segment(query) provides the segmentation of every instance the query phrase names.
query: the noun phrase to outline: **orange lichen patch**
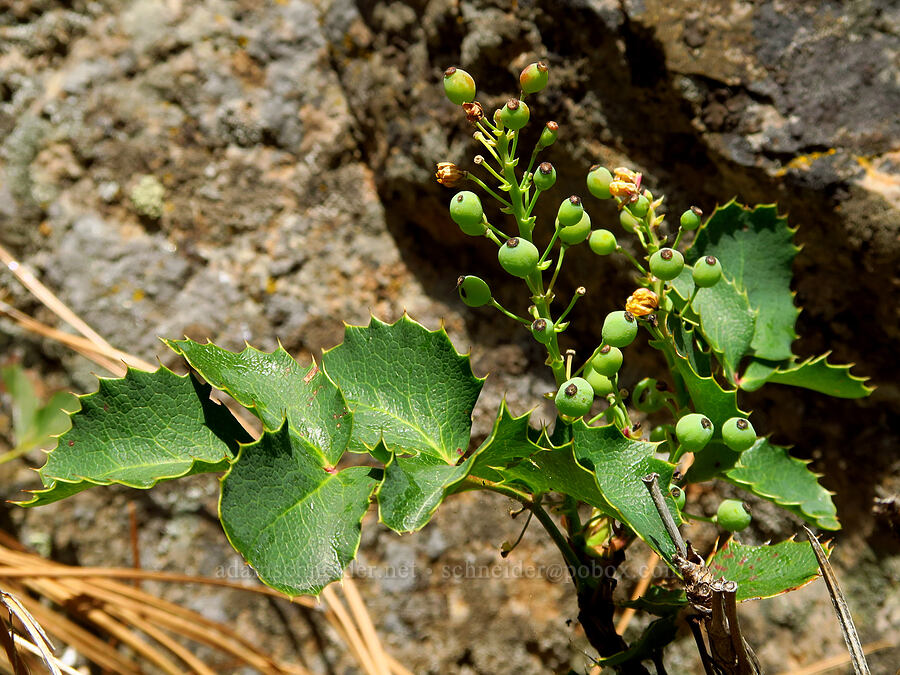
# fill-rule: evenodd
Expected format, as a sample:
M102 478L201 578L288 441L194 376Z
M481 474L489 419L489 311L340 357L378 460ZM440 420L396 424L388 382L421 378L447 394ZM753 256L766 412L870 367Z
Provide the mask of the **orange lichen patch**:
M629 296L626 302L626 310L635 316L645 316L654 312L658 307L659 298L657 294L651 290L646 288L640 288L635 290L631 296Z
M785 165L776 171L775 174L778 177L783 177L790 169L803 170L809 170L814 162L821 158L834 155L837 152L835 148L830 148L829 150L801 155L793 158Z

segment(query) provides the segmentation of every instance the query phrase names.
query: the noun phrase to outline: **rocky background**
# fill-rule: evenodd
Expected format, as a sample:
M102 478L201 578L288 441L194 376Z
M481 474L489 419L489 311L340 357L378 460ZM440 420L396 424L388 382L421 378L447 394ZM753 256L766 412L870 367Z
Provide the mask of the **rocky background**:
M493 248L460 235L445 213L450 192L433 182L434 162L450 159L470 168L475 148L466 122L441 93L442 69L457 64L475 75L481 102L491 111L513 93L519 69L540 57L551 66L551 87L529 101L533 119L559 121L561 141L545 154L561 175L551 203L582 189L589 164L631 165L677 214L692 203L707 211L735 195L748 203L777 201L798 229L803 249L795 264L801 355L833 351L834 362L852 362L880 388L864 401L843 401L776 387L745 397L756 425L812 462L836 497L843 523L834 557L864 641L900 639L900 546L888 523L871 515L872 500L900 492L897 265L900 251L900 7L890 0L856 2L592 0L447 1L305 0L8 0L0 4L0 240L115 346L172 365L156 336L209 337L225 347L284 345L302 360L342 340L342 322L365 323L370 312L391 321L405 310L431 328L443 321L457 347L472 350L476 373L491 373L474 426L483 435L504 391L514 412L525 411L550 387L533 340L488 311L464 308L453 289L458 273L478 272L512 305L524 309L528 299L498 273ZM502 499L469 495L451 500L421 534L400 538L366 521L358 576L381 635L394 655L415 673L526 674L585 669L585 640L567 621L576 615L573 595L559 577L557 555L536 527L508 560L500 561L498 546L519 532ZM2 518L25 542L42 543L59 559L84 564L130 564L127 502L138 504L144 567L201 573L247 575L214 520L216 480L202 476L143 493L121 490L90 491L38 512L8 510ZM159 591L258 637L285 659L302 651L314 672L353 673L351 661L316 617L224 592L168 587ZM844 650L822 583L784 597L742 606L742 615L768 673L777 673ZM587 250L573 252L565 287L594 288L577 309L583 331L570 334L573 346L591 350L600 318L631 290L623 264L598 265ZM54 385L90 392L95 386L90 363L1 323L0 348ZM752 540L782 539L799 530L797 522L757 502ZM48 322L53 319L7 275L0 277L0 297ZM692 645L685 638L667 659L670 672L698 672ZM4 497L35 483L32 472L5 466ZM657 364L634 347L623 379L636 381ZM894 672L900 649L871 656L873 673ZM500 579L456 572L467 564L489 566ZM588 207L597 225L615 216L596 201ZM693 495L708 509L728 490Z

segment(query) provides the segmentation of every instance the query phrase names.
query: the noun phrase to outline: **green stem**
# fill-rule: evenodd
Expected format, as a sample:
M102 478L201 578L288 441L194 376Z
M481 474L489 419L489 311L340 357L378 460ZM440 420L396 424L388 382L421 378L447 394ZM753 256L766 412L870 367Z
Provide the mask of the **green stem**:
M561 323L574 307L578 299L580 299L585 293L584 287L579 287L574 294L569 304L562 314L558 317L556 321L557 325Z
M646 269L625 249L621 246L619 244L616 248L616 252L621 254L625 256L641 274L646 276L648 274Z
M562 245L560 249L556 267L547 288L546 295L550 295L558 276L562 266L564 255L568 246ZM553 234L556 236L556 233Z
M559 228L556 228L547 247L546 248L538 262L539 265L543 263L546 259L552 250L555 243L558 237L559 232Z
M681 514L685 519L701 521L706 522L713 523L717 522L715 517L709 517L692 514L682 511Z
M671 247L671 248L676 250L682 238L684 232L683 228L679 227L676 237Z
M504 178L491 166L485 161L483 156L479 155L476 159L475 163L478 165L483 167L501 183L501 185L505 183ZM479 157L481 161L478 161ZM499 164L499 157L498 162Z
M529 326L533 323L524 318L517 316L517 315L501 306L494 298L491 298L490 304L497 309L510 318Z
M476 184L481 186L481 188L508 209L512 208L512 204L508 202L486 185L484 183L481 179L474 175L470 172L468 176L469 180Z
M535 161L540 151L540 147L536 146L532 153L528 166L523 176L523 184L527 177L532 171Z

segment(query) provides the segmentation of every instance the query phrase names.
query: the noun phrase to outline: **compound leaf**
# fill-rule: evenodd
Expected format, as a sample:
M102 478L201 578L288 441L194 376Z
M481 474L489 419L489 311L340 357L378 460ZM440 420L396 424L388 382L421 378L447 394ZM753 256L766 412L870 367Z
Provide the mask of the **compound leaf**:
M297 434L307 439L322 452L327 461L334 465L347 447L352 429L352 418L340 392L314 362L307 368L302 368L282 346L270 353L261 351L249 346L237 353L225 350L212 343L201 344L190 340L162 340L166 345L185 358L191 366L211 385L227 393L244 407L250 410L270 429L278 429L285 419Z
M71 416L72 428L61 436L56 449L50 452L40 473L45 489L36 491L33 498L22 506L33 506L47 504L93 486L116 484L145 489L161 481L197 473L224 470L233 458L239 442L251 439L226 408L208 399L211 388L191 375L180 376L161 366L155 373L129 369L122 379L100 378L98 392L80 397L81 410Z
M350 443L350 450L369 451L382 442L388 451L400 455L428 454L454 466L469 444L472 411L484 381L473 375L468 357L457 353L444 330L429 331L405 315L392 325L373 318L368 326L346 326L344 343L324 352L323 363L325 370L341 390L354 416L353 434Z
M355 556L359 545L362 519L367 510L370 497L380 478L380 470L361 466L345 468L339 471L324 464L322 450L296 434L286 422L278 431L265 431L257 442L241 446L238 457L222 481L219 511L223 527L230 542L244 557L266 584L289 595L318 594L325 585L341 578L345 567Z
M592 471L603 496L616 511L620 520L627 525L665 560L670 562L675 548L641 478L651 473L659 473L659 482L671 513L677 514L678 510L668 491L674 469L674 464L655 458L654 453L658 444L628 439L613 425L598 427L589 427L582 422L573 425L573 446L574 456L580 464Z
M822 529L835 530L841 529L830 493L818 483L818 476L809 469L806 462L791 456L786 449L769 443L767 439L761 437L752 447L741 453L735 465L723 474L727 480L794 513Z
M819 574L818 564L809 542L784 541L779 543L756 546L743 545L732 538L714 554L708 564L713 573L739 585L735 594L738 601L776 596L801 587L814 580Z
M692 263L704 256L712 255L720 259L725 277L733 282L737 290L746 291L751 306L759 312L750 346L757 357L773 360L783 360L791 357L791 344L796 338L795 325L799 310L794 304L794 295L790 288L793 261L799 249L792 241L796 230L789 227L786 218L778 215L775 205L759 205L751 209L733 201L718 207L698 232L695 240L686 253L686 259Z

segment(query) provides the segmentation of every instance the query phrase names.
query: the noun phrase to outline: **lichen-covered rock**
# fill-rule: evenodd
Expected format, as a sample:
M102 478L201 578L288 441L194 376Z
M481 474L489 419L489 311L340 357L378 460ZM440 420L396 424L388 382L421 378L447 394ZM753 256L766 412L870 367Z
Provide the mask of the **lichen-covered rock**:
M476 433L485 434L504 391L513 410L524 412L552 388L528 330L510 334L507 321L487 309L466 309L453 290L459 274L477 273L522 312L529 300L497 266L494 248L464 237L446 216L450 192L433 182L433 164L446 158L473 170L471 128L443 95L439 77L448 65L459 65L476 78L479 100L490 113L514 94L520 69L540 58L551 65L550 87L527 99L535 129L525 128L522 144L529 148L545 119L560 123L559 141L545 152L560 176L537 216L550 220L561 198L582 192L591 163L640 169L653 192L665 192L670 221L693 203L706 211L736 194L746 202L775 201L789 214L804 247L796 263L802 353L830 351L884 385L871 399L853 403L763 389L751 399L755 425L814 458L849 530L839 535L836 562L853 595L864 640L896 636L896 591L888 584L900 554L885 525L868 515L873 498L896 488L898 433L886 423L900 412L896 347L900 335L893 298L900 251L900 105L898 15L891 0L850 3L569 0L422 2L328 0L136 2L21 0L0 13L0 241L39 273L64 301L119 347L171 363L156 335L208 337L235 349L246 341L270 349L277 338L303 359L342 339L342 320L362 324L370 312L390 320L405 310L431 327L443 321L459 349L471 347L477 373L491 371L475 421ZM360 558L368 571L414 567L414 577L366 580L364 586L380 631L394 654L416 673L542 673L584 667L580 640L565 623L576 612L569 589L546 572L559 562L548 542L531 534L506 562L496 555L497 545L517 534L501 500L466 496L450 502L427 530L408 541L369 526ZM795 596L741 608L766 665L781 670L843 649L825 596L812 586ZM83 563L131 562L120 503L135 493L90 491L43 511L16 513L25 534L45 531ZM135 496L147 510L142 542L151 563L207 574L234 561L216 526L184 509L179 484ZM567 255L572 276L561 287L604 287L579 302L579 316L601 316L621 307L632 290L625 267L595 259L585 246ZM46 360L48 373L59 360L78 389L92 388L87 361L30 339L0 332L0 346ZM796 522L761 506L750 532L764 538L796 532ZM620 377L634 383L657 366L645 350L633 350ZM564 346L591 349L597 337L575 317ZM586 198L595 227L617 227L609 205ZM71 523L91 523L96 511L105 524L101 536L74 537ZM29 311L36 308L10 277L0 277L11 301ZM191 508L213 510L213 484L201 483ZM244 600L225 603L202 596L222 616L236 618ZM464 571L467 564L497 566L499 579L474 578ZM696 669L689 646L671 657L681 671ZM874 673L900 658L896 650L871 658ZM281 636L259 605L253 605L252 621ZM143 175L154 179L149 201L139 189ZM194 589L165 591L198 602ZM328 646L322 659L350 659ZM516 562L534 578L514 578Z

